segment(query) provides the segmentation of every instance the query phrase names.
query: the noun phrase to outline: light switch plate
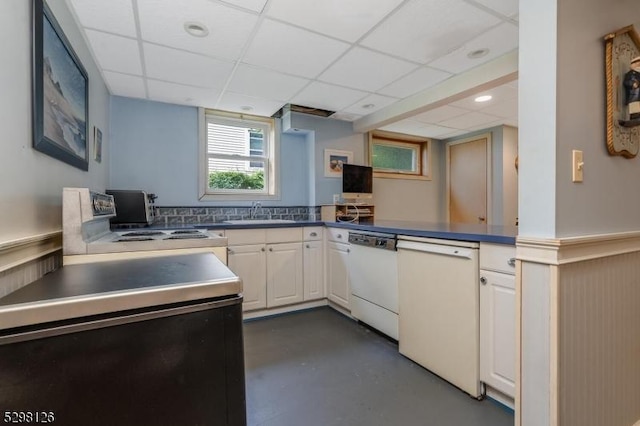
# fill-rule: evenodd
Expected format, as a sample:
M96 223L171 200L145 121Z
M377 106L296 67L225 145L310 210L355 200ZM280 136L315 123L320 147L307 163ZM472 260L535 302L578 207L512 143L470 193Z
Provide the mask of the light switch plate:
M583 152L579 150L572 150L572 182L583 182L583 171L584 167L583 156Z

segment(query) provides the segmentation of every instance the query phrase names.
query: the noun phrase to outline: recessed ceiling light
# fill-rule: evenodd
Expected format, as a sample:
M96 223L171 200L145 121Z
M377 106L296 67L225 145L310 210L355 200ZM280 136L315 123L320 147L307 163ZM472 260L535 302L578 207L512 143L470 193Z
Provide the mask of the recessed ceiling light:
M187 33L195 37L206 37L209 33L209 31L205 25L197 22L187 22L184 24L184 28Z
M487 48L482 48L469 52L466 56L470 59L477 59L481 58L485 56L491 51Z
M366 104L362 105L362 108L365 109L370 109L375 107L375 104L371 103Z
M492 96L490 95L482 95L475 98L474 101L479 103L486 102L492 99Z
M254 107L246 105L245 106L241 106L241 110L244 111L252 111Z

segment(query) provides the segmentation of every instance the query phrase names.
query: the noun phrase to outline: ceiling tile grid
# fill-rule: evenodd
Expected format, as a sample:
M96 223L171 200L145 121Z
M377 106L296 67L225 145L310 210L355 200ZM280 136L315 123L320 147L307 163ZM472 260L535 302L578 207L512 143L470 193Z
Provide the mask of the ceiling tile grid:
M518 48L518 0L130 0L66 0L86 39L108 87L112 94L180 104L202 106L270 116L288 103L336 111L332 118L351 121L392 106L397 102L436 87L452 78ZM495 99L480 106L470 97L392 124L393 130L440 138L486 124L499 123L517 125L517 83L510 83L492 90ZM185 31L185 24L202 24L206 37L194 37ZM481 49L490 50L482 58L470 59L468 54Z

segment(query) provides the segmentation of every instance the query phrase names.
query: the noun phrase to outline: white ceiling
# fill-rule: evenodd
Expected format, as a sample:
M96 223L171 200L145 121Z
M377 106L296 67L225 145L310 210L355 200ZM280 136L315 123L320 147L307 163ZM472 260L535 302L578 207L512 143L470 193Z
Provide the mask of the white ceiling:
M288 103L336 111L332 118L353 121L386 107L512 51L518 47L518 0L142 0L68 0L110 91L115 95L270 116ZM445 138L500 124L517 125L517 82L512 82L490 91L494 99L482 104L474 103L472 98L460 100L384 127L389 130L438 138ZM184 30L185 22L203 24L210 31L206 37L193 37ZM490 52L479 59L469 59L468 53L485 48Z

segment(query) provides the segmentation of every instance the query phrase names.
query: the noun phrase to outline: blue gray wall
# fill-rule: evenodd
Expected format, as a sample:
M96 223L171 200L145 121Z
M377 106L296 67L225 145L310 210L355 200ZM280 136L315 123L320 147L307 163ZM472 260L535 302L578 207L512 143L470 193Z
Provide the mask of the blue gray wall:
M251 202L232 201L198 201L198 112L196 108L113 96L111 103L111 113L110 188L127 189L140 189L158 194L157 204L161 206L190 206L245 205ZM279 201L263 201L264 206L309 206L309 178L308 169L309 159L308 138L303 134L280 134L280 162L281 196Z

